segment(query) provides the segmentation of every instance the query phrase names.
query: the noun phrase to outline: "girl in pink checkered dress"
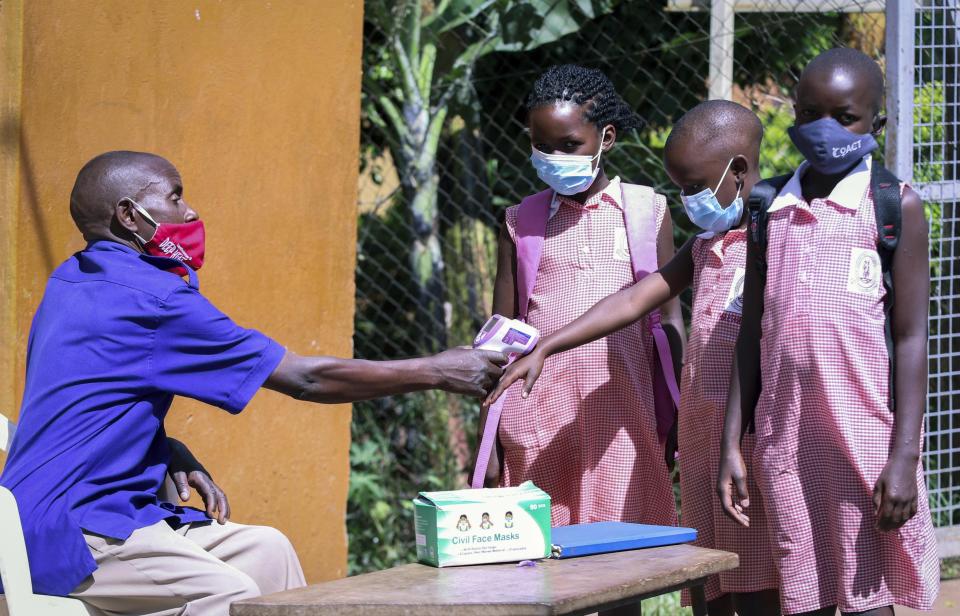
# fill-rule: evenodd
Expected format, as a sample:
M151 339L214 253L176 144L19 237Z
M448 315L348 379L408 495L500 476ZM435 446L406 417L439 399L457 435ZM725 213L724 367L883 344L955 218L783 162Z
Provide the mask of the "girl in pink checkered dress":
M690 110L676 123L666 143L664 157L667 174L682 191L686 212L704 232L687 242L668 265L629 288L603 299L579 318L543 340L531 354L510 366L490 399L494 399L520 378L525 381L520 394L535 392L534 386L549 356L597 340L635 322L691 285L694 290L690 334L680 388L679 434L681 498L681 523L697 529L697 545L736 552L741 560L738 569L706 580L706 596L712 616L732 613L766 615L779 612L776 575L767 538L762 503L756 498L750 506L751 527L742 528L723 514L715 490L720 454L720 440L735 344L741 321L741 296L746 255L746 217L744 198L759 179L759 152L763 129L754 112L729 101L708 101ZM743 443L748 448L753 444L751 435Z
M870 155L886 119L880 115L883 80L879 67L862 52L837 48L819 55L803 71L796 93L796 123L790 137L807 159L786 183L767 212L764 288L758 266L762 243L751 241L747 259L743 319L723 436L718 487L725 512L742 524L753 524L750 512L756 491L749 488L739 437L752 416L755 427L753 469L766 512L771 546L779 575L783 613L892 615L894 604L930 610L938 590L939 565L920 459L926 376L926 320L929 292L926 225L921 199L908 187L901 187L902 227L891 270L896 299L890 319L894 351L891 358L886 347L883 272L877 247L880 232L874 212ZM890 360L894 362L893 397L889 388Z
M487 470L487 485L516 485L529 479L551 495L554 526L599 521L623 521L675 525L676 509L664 444L658 436L653 390L654 370L659 369L649 323L640 323L548 363L544 371L545 386L524 399L516 387L507 392L498 433L498 450ZM518 206L508 208L499 243L499 260L494 297L494 312L511 317L524 313L528 322L546 336L570 322L603 297L633 284L634 274L626 234L624 207L651 208L649 233L656 263L666 263L673 256L672 225L664 198L648 189L648 202L630 202L624 197L636 188L606 176L603 161L618 137L642 123L600 71L568 65L552 67L538 78L526 103L534 167L552 190L541 194L545 227L539 264L527 306L518 306ZM675 302L664 309L663 323L675 330L674 342L681 340L682 318ZM679 359L682 349L678 346L674 352Z

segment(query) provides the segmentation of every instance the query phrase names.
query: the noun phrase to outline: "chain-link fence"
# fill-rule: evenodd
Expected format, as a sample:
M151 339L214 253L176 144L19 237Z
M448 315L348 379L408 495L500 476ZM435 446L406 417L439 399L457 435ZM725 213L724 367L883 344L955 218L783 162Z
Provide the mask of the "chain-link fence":
M489 315L495 271L498 222L505 208L542 188L528 161L530 149L522 114L523 101L537 75L554 63L575 63L604 70L624 98L647 122L645 129L623 137L605 161L608 175L655 186L672 203L677 246L693 231L660 164L662 147L671 125L683 112L711 95L730 98L754 108L766 128L761 158L765 177L789 171L802 160L785 133L794 120L790 94L802 67L819 52L834 46L853 46L884 62L885 2L868 0L779 1L671 0L652 2L606 0L367 0L365 5L362 149L357 272L356 356L366 358L410 356L469 342ZM355 405L348 523L352 572L385 566L409 558L410 499L420 489L463 485L476 427L477 403L430 392ZM943 391L959 393L955 381Z
M960 245L960 214L957 209L960 196L960 156L957 151L960 134L960 80L958 76L960 25L957 0L926 0L919 2L891 2L888 44L890 61L888 99L896 101L891 112L898 130L891 135L887 150L889 159L900 177L909 180L924 199L930 224L931 254L931 287L928 402L926 420L925 460L931 507L942 555L960 556L960 375L960 269L957 265Z

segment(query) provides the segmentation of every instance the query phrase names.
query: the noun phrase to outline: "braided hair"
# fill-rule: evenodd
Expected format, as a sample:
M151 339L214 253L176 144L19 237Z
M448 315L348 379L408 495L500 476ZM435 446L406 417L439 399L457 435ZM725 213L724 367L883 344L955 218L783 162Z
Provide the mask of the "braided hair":
M585 113L585 119L600 127L612 124L620 135L631 129L642 129L644 122L617 93L612 83L602 71L571 64L552 66L537 79L526 100L525 108L528 113L536 108L566 101L579 105L588 104Z

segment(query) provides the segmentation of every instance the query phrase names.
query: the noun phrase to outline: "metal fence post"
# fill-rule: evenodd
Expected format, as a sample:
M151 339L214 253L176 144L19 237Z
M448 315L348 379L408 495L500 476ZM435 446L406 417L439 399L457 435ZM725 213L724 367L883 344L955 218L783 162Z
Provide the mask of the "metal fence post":
M709 86L708 99L731 99L732 93L735 28L735 13L734 0L711 0L710 17L709 74L708 80Z
M888 117L885 157L886 165L896 176L906 182L911 182L913 177L913 111L915 34L914 29L914 0L891 0L888 4L885 38L886 42L886 102Z

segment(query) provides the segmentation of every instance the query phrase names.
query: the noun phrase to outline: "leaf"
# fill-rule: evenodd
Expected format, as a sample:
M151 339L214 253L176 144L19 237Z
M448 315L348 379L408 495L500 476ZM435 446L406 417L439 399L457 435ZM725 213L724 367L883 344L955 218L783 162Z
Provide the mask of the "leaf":
M430 100L430 89L433 82L434 74L434 70L437 54L437 48L435 44L431 42L427 42L423 47L419 63L417 78L417 83L422 98L425 102Z
M435 36L447 32L472 20L482 12L488 10L496 4L504 4L503 0L446 0L438 6L437 11L423 20L422 25L424 29L429 29Z
M562 37L580 30L588 20L611 12L620 0L525 0L515 3L504 12L500 22L505 24L502 33L502 41L497 47L497 51L527 51L555 41Z
M363 501L369 499L380 499L384 497L384 492L379 482L380 477L372 473L364 473L354 470L351 474L348 491L350 500L355 501Z
M378 522L386 521L392 513L391 505L383 500L378 500L374 505L370 512L371 517Z

